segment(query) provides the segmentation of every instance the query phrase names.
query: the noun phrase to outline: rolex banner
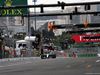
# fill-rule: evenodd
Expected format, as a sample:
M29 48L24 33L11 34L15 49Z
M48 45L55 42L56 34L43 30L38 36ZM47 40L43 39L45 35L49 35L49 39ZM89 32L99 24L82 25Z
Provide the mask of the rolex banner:
M27 14L27 8L15 8L13 9L0 9L0 15L1 17L12 16L21 16L23 14ZM23 5L27 5L27 0L0 0L0 6L4 5L5 6L10 6Z

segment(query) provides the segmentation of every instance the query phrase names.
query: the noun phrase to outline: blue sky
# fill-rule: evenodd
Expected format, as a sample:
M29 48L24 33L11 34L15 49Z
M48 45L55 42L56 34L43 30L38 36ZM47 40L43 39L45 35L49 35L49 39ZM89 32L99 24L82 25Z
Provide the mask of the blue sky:
M66 3L70 3L81 2L86 2L90 1L88 2L93 1L100 1L100 0L37 0L36 4L57 4L57 1L63 2L62 1ZM60 10L60 8L45 8L44 10L46 11L53 10ZM33 0L28 0L28 5L34 5L34 4ZM34 9L29 9L32 11L34 11ZM38 11L40 11L40 9L35 10Z

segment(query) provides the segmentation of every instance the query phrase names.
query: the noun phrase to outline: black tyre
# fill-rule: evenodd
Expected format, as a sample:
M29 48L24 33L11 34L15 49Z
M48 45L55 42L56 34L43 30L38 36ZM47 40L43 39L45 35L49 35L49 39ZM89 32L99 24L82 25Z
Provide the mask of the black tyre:
M44 57L45 56L41 55L41 59L44 59Z
M52 58L56 58L56 55L53 55Z

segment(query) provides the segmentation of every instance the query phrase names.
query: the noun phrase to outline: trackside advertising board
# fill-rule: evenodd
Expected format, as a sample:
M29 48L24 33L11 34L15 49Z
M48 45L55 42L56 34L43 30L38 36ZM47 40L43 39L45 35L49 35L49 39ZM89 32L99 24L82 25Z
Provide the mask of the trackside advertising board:
M71 38L75 40L75 43L79 43L88 42L99 42L100 40L100 39L83 39L83 37L87 37L96 36L100 36L100 34L96 34L94 35L72 35L72 37Z
M14 9L0 9L0 15L1 17L12 16L21 16L23 14L27 14L27 8L16 8ZM4 5L5 6L10 6L23 5L27 5L27 0L0 0L0 6Z

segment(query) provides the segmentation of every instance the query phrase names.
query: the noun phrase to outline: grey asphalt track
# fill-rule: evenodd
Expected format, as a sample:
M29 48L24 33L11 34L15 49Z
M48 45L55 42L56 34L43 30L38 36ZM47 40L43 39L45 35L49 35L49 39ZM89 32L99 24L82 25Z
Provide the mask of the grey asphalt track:
M71 58L63 57L59 57L55 59L39 59L41 58L36 59L32 59L22 60L12 61L0 62L0 75L100 75L100 58L98 57L94 57L82 58L84 57L76 58Z

